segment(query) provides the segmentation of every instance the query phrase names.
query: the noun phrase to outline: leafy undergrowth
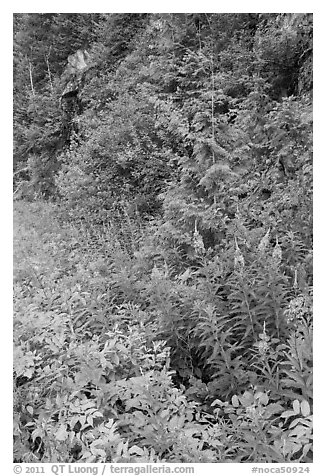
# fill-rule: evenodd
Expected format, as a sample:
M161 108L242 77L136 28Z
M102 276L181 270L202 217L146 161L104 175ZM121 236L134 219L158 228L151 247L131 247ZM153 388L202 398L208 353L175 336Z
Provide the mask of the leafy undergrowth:
M259 281L258 257L246 271L238 249L237 267L230 278L229 299L240 303L241 310L232 313L222 302L217 285L218 263L212 259L196 271L187 270L178 275L147 246L146 251L135 241L131 254L114 227L99 228L59 221L55 204L15 202L14 327L14 460L20 462L310 462L312 458L312 346L311 297L309 291L293 294L280 279L275 251L268 262L266 249L259 248L270 271L267 277L272 296L264 303L252 304L252 296L243 297L251 272L256 278L256 302L265 284ZM245 305L249 306L249 315L258 322L260 314L267 306L276 306L277 299L285 299L287 320L286 332L279 322L273 335L267 318L251 332L245 317Z

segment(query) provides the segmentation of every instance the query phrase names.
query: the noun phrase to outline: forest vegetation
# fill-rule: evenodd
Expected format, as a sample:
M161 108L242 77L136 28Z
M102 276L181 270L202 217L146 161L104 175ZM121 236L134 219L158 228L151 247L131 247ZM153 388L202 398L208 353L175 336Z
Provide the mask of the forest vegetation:
M312 14L205 13L155 14L104 14L14 13L14 400L14 462L152 462L189 463L262 462L312 463Z

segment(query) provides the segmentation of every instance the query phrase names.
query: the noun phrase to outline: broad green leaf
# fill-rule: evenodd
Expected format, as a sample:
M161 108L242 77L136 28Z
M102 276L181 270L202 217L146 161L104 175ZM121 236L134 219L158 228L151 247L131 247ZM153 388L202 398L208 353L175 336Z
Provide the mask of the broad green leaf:
M69 435L64 425L61 425L55 434L55 438L60 441L65 441Z
M239 405L239 400L237 396L238 395L233 395L231 400L233 407L238 407Z
M306 416L310 415L310 407L309 403L305 400L301 402L301 411L302 415L306 417Z
M129 450L130 453L132 454L136 454L140 456L142 456L144 453L143 449L136 445L133 445Z
M294 412L297 414L301 413L300 412L300 402L298 400L294 400L292 405L293 407Z
M292 416L297 415L297 413L291 410L289 410L284 412L283 412L281 416L284 418L287 418Z

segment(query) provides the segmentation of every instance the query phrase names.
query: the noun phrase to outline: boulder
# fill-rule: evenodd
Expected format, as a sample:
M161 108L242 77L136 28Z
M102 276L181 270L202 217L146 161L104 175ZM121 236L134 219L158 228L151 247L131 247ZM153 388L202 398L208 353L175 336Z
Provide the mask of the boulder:
M69 142L73 125L73 120L76 114L80 113L80 103L78 95L82 88L85 73L94 65L89 54L86 50L77 50L76 52L68 57L68 63L62 76L62 87L63 91L60 98L60 105L63 112L62 127L63 137L64 141Z
M93 64L90 57L89 53L85 50L77 50L76 52L68 57L68 64L63 74L63 80L65 85L63 92L61 96L61 101L68 98L72 97L77 96L84 74Z

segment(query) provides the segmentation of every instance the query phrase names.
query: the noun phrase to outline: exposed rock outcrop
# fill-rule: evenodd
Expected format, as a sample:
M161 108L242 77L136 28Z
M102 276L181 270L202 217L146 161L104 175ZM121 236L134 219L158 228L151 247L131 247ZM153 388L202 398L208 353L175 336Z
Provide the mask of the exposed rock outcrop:
M88 71L94 64L89 53L85 50L77 50L76 52L68 57L68 64L62 76L63 91L61 95L60 102L61 107L64 113L64 135L66 140L68 141L71 130L71 126L72 120L76 113L78 113L79 107L78 94L81 90L86 71Z
M89 69L92 65L91 59L89 53L85 50L77 50L77 52L73 54L68 57L68 64L63 74L63 80L65 84L64 90L61 96L62 100L77 95L79 88L81 85L84 73Z

